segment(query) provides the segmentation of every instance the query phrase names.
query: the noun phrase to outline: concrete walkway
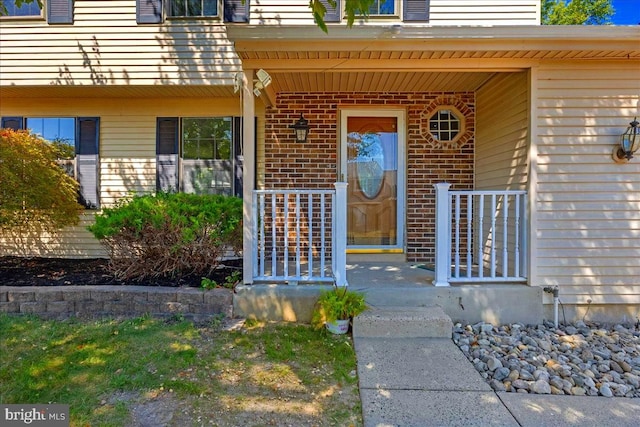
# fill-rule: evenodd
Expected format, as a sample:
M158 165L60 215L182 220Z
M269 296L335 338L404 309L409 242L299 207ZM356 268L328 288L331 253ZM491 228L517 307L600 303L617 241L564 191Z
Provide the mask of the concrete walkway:
M614 426L640 426L640 399L519 394L493 391L453 342L450 328L444 333L443 322L451 322L439 308L426 307L421 310L413 309L411 313L398 316L399 309L370 310L354 320L353 333L358 364L358 373L364 423L364 427L383 426L548 426L556 427L567 426L595 427Z

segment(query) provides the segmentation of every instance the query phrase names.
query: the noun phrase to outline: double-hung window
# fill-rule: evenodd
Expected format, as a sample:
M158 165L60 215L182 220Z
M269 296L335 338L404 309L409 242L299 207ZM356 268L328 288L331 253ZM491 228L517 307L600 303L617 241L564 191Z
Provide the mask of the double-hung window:
M1 117L1 127L15 129L27 129L31 132L58 146L60 155L58 162L68 174L78 181L80 187L78 198L79 203L89 209L97 209L99 205L99 182L98 178L99 142L99 118L94 117Z
M0 18L11 19L41 19L45 18L44 14L37 0L28 3L24 2L19 5L15 0L0 0ZM49 24L73 24L73 0L43 0L42 2L46 9L46 19Z
M1 0L2 5L0 9L0 15L9 17L32 18L42 17L42 12L38 3L36 0L30 3L22 3L21 5L17 5L15 0Z
M175 17L213 17L218 16L218 0L170 0L169 3L168 16Z
M398 15L398 0L374 0L374 3L370 6L369 11L369 16L393 16Z
M136 0L137 20L138 24L155 24L163 22L165 16L170 19L175 18L193 19L204 18L217 18L227 22L249 22L249 16L250 0L140 0Z
M401 19L406 22L416 21L425 22L429 22L429 10L430 0L375 0L368 11L369 17L376 18ZM336 0L336 4L334 8L327 0L320 0L325 6L327 11L324 18L325 22L341 22L342 16L341 11L344 10L344 2L347 0Z
M242 192L241 121L239 117L188 117L182 118L164 117L157 119L157 191L179 191L198 194L219 194L240 196Z

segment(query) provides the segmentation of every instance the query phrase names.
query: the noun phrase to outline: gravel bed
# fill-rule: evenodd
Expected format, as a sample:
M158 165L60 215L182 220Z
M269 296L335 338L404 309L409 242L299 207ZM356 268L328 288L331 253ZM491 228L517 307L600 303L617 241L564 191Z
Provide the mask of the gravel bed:
M580 321L570 325L560 325L557 329L552 322L531 326L516 324L499 326L483 323L471 325L455 324L453 336L454 341L494 390L523 393L640 398L640 325L605 325Z

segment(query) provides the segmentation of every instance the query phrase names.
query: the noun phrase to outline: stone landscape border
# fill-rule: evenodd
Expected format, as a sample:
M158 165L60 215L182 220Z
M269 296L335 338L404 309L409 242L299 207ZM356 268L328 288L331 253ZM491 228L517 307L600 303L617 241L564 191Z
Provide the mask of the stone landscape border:
M169 318L177 316L194 321L205 321L221 315L231 319L233 315L233 290L222 288L207 290L184 287L113 286L88 286L42 286L28 287L0 286L0 313L34 315L50 319L66 319L71 317L88 318L102 318L106 317L125 318L147 315L163 318Z

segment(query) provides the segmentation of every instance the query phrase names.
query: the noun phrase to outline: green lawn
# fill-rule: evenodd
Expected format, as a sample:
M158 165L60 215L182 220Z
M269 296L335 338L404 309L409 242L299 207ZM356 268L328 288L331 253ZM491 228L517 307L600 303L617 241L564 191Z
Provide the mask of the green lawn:
M122 321L109 320L95 321L46 321L35 318L0 315L0 403L61 403L70 405L71 426L124 426L146 417L168 425L264 425L275 421L277 425L362 425L357 385L355 355L350 337L329 335L323 331L316 331L305 325L248 323L234 331L222 330L218 321L204 327L178 319L171 322L145 317Z

